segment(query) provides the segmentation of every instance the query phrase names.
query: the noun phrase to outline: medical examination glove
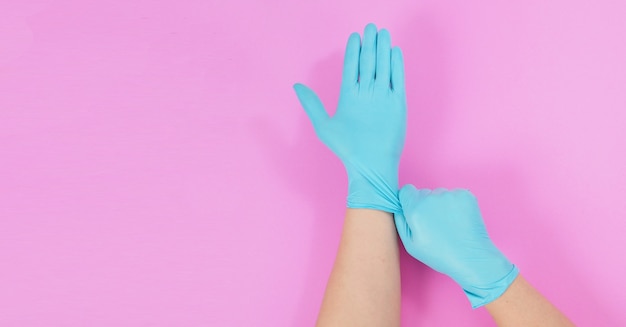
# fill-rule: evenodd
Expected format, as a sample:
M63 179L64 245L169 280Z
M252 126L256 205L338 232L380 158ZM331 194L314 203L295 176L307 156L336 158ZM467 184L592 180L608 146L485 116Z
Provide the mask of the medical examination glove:
M389 212L401 212L398 197L398 171L400 158L404 144L406 129L406 103L403 59L400 49L395 46L392 50L390 36L387 30L383 29L378 32L375 25L369 23L365 28L362 45L359 34L354 33L349 37L346 48L339 101L336 112L331 118L316 94L309 88L301 84L293 85L296 93L310 120L319 139L342 161L348 176L348 189L347 206L351 208L366 208L377 209Z
M487 232L475 197L468 190L456 190L448 191L443 189L429 190L418 190L412 185L407 185L400 190L399 197L402 205L403 213L395 215L395 222L398 233L407 252L412 256L437 271L448 275L462 287L474 308L487 304L502 295L520 272L496 247L490 239Z

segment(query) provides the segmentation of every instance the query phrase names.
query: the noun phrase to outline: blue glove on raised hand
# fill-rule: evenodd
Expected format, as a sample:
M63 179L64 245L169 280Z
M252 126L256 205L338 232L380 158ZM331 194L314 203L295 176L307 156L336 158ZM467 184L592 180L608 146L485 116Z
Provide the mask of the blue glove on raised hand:
M394 215L396 227L403 244L409 254L435 270L449 276L462 287L474 308L487 304L502 295L520 272L495 246L488 236L475 196L467 190L456 190L448 191L444 189L428 190L418 190L412 185L406 185L400 191L399 198L402 205L403 213Z
M301 84L293 85L298 97L312 123L318 137L343 163L349 179L348 189L347 206L351 208L371 208L395 213L401 210L398 198L398 173L399 163L404 144L406 129L406 101L404 79L404 66L401 50L397 47L391 48L391 39L388 31L382 28L378 33L375 25L369 23L365 28L362 45L358 32L350 35L347 43L339 102L335 115L329 116L318 96L309 88Z

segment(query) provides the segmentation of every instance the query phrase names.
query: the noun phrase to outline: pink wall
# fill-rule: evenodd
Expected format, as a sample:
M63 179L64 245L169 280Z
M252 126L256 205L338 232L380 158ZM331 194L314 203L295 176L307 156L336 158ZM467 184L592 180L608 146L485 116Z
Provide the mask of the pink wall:
M293 82L305 82L316 89L329 106L337 101L343 47L348 35L371 21L390 30L394 43L405 51L409 109L409 132L401 169L401 182L426 187L466 187L477 193L492 239L542 292L581 326L625 326L626 224L626 3L622 1L330 1L45 1L0 1L0 326L309 326L314 322L338 242L345 200L346 178L341 164L317 139L292 90ZM405 326L483 326L492 324L484 309L472 311L462 292L450 280L402 254L403 320Z

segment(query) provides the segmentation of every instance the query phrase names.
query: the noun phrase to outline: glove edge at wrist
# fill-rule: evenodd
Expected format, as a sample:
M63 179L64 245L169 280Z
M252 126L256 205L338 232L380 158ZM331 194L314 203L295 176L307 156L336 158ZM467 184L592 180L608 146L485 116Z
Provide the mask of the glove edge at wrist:
M391 213L396 214L401 212L401 209L397 208L393 208L388 206L382 205L374 204L356 203L349 200L347 200L347 208L356 209L369 209L378 210Z
M471 304L473 309L475 309L490 303L500 297L508 288L517 277L519 274L519 268L512 264L512 269L501 279L488 286L482 287L473 287L463 288L463 289Z
M348 193L346 201L348 208L355 208L374 209L392 213L401 213L402 209L398 195L397 178L391 177L384 178L382 175L372 173L368 175L353 175L348 172Z

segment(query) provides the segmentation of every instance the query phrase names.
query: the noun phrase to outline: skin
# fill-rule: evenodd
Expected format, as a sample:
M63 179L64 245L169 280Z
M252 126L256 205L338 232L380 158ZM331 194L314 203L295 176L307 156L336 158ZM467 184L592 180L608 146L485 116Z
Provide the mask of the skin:
M519 275L513 282L502 296L490 303L486 305L486 308L498 326L502 327L517 326L574 326L574 324L532 286L523 276Z
M382 211L367 209L353 209L347 208L342 235L336 259L328 283L317 322L317 326L400 326L400 273L398 241L392 214Z

